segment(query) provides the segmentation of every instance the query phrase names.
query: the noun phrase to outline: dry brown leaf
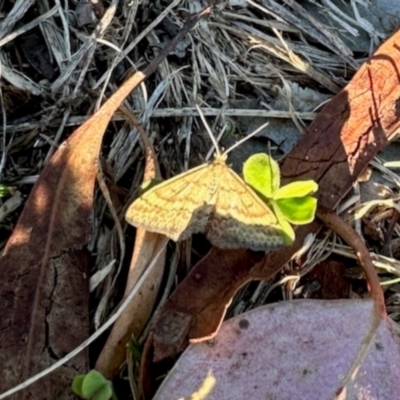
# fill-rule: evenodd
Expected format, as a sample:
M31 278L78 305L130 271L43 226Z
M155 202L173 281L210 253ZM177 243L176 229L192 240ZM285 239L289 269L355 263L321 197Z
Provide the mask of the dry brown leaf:
M0 364L0 393L4 392L54 363L76 347L87 338L89 332L88 321L88 275L86 245L91 232L91 218L95 179L97 171L97 160L104 132L112 116L128 93L146 76L139 72L124 83L118 91L60 147L43 170L31 193L15 229L5 248L0 261L0 296L3 302L1 325ZM42 398L44 392L50 398L65 399L73 397L70 391L71 380L78 371L84 372L88 366L86 355L82 353L70 362L54 372L47 378L17 394L15 398Z

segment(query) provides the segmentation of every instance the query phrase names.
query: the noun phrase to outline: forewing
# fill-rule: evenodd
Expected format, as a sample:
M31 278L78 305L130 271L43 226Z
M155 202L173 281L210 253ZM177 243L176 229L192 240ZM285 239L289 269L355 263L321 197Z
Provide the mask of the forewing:
M217 247L222 248L246 248L257 251L265 251L281 247L285 245L283 233L275 216L271 209L257 196L235 172L225 165L222 170L216 194L215 208L207 228L207 236L211 243Z
M212 186L215 186L212 174L212 164L205 164L177 176L158 185L146 192L131 204L126 213L126 220L135 227L140 227L146 230L163 234L176 241L185 238L196 232L202 232L207 224L212 207L208 205L210 199L212 195Z

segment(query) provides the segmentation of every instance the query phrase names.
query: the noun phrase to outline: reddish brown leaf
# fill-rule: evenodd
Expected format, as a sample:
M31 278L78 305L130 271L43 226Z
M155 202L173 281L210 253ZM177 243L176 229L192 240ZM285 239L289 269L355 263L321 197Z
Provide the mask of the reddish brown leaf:
M221 322L220 315L225 313L227 303L238 288L233 286L230 280L234 275L242 280L248 278L248 271L262 258L262 254L245 250L224 250L213 248L191 271L182 284L187 289L183 292L175 291L165 305L160 319L157 323L154 335L155 350L154 359L159 360L177 353L185 347L186 335L180 332L187 332L190 337L202 337L206 334L211 337L217 330ZM225 273L229 267L229 274Z

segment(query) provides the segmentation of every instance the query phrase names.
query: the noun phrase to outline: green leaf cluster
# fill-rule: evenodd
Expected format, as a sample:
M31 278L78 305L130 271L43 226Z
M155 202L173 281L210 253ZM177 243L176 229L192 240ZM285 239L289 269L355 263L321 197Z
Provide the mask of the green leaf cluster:
M280 172L278 164L273 158L264 153L258 153L253 155L246 160L243 167L243 175L246 182L274 212L285 235L286 243L291 244L295 238L295 234L291 224L300 225L308 224L314 220L317 204L317 199L311 196L318 190L318 184L312 180L292 182L280 188Z
M83 399L88 400L108 400L112 399L115 400L117 399L113 389L112 382L108 380L99 372L95 370L92 370L86 374L79 375L75 376L72 385L72 391L77 395Z

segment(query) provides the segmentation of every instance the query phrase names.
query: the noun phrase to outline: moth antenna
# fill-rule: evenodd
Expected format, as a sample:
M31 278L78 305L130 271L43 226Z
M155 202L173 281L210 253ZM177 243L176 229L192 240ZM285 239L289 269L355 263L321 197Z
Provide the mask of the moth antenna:
M219 143L225 132L227 128L228 124L226 122L217 136L216 140L217 144ZM210 149L206 156L206 161L208 161L211 157L213 154L213 149Z
M212 142L216 150L218 156L222 155L221 154L219 149L218 144L214 137L210 128L206 121L202 112L199 106L196 103L196 107L199 113L199 115L202 121L204 126L205 126L206 130L209 135Z
M249 139L254 136L262 130L267 126L268 126L269 122L266 123L259 127L254 131L237 142L227 149L224 153L225 154L227 154L237 147L241 144Z

